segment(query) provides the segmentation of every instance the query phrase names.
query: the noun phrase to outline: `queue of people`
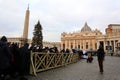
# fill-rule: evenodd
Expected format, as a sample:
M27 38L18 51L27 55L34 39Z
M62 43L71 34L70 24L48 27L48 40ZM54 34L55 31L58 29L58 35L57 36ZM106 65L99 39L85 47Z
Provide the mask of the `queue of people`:
M43 52L47 53L48 52L57 53L59 52L57 48L58 47L54 47L50 48L46 47L42 49L39 47L35 45L28 46L30 45L27 43L26 43L21 47L19 47L17 43L8 43L7 40L6 36L3 36L0 40L0 80L16 80L16 78L19 78L19 80L26 80L28 79L24 76L28 74L29 74L30 66L30 54L31 50L33 52Z
M23 46L19 48L17 44L15 43L9 44L7 41L7 39L4 35L0 40L0 80L16 80L16 78L19 78L19 80L27 80L27 78L25 78L25 75L29 73L30 55L30 50L28 49L28 45L27 43Z
M16 43L12 43L12 44L7 43L7 39L4 35L0 40L0 80L15 80L16 77L19 77L19 80L26 80L28 79L24 77L26 76L24 75L29 74L30 60L30 53L31 51L36 52L46 52L50 51L49 52L57 53L60 51L58 51L57 47L50 48L46 47L43 49L38 48L34 46L31 46L29 49L29 44L27 43L23 45L25 46L23 46L19 48L19 47ZM100 72L103 73L103 62L105 54L103 49L101 45L100 45L99 49L97 51L98 62L99 64ZM79 55L79 59L81 59L82 54L83 56L83 51L79 50L77 51L73 49L72 48L73 53L78 53ZM92 62L93 58L92 59L92 55L88 55L87 63L88 62ZM70 50L68 49L64 50L64 49L59 52L63 53L70 53Z
M0 80L4 80L5 75L6 75L10 73L10 70L12 62L12 55L8 46L6 42L7 42L7 40L5 36L3 36L0 41Z

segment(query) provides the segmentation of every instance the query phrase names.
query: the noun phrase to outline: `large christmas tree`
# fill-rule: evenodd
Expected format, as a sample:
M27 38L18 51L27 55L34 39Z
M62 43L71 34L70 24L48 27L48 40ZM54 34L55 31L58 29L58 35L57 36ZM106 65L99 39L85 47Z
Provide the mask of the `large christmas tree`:
M42 31L42 27L39 21L38 22L35 26L33 34L33 38L32 43L34 45L40 46L38 47L43 48L43 40Z

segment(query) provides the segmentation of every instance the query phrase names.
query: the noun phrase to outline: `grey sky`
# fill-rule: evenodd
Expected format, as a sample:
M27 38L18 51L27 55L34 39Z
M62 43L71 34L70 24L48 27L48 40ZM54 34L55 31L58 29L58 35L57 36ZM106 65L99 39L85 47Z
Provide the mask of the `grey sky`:
M18 37L22 36L24 24L25 11L26 11L29 2L30 6L30 14L29 33L29 38L32 38L34 26L37 22L39 20L43 28L43 35L44 41L60 41L62 31L63 32L72 32L81 30L82 26L83 27L85 22L89 23L88 24L93 30L97 28L98 29L105 33L105 28L110 24L120 24L120 4L119 6L120 0L78 0L11 0L0 0L0 36L5 35L8 37Z

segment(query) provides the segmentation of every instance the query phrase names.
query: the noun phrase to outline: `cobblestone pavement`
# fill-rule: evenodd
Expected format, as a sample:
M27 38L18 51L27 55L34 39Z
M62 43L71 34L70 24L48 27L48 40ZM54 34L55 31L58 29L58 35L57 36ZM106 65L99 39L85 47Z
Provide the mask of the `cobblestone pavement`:
M120 80L120 57L115 57L107 56L105 57L104 66L104 72L102 75L99 71L98 63L97 61L97 57L94 57L94 59L92 63L87 63L85 59L82 60L77 62L78 63L75 63L65 66L59 68L53 69L46 71L38 73L38 76L36 77L32 76L28 76L26 77L30 80Z

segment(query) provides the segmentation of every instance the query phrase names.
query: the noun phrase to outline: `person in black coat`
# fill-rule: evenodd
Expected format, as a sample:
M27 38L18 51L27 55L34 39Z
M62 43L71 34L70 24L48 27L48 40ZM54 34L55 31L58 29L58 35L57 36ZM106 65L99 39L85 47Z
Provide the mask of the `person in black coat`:
M4 36L1 38L1 40L0 40L0 80L3 80L1 78L3 78L10 73L11 64L12 64L12 55L8 46L8 44L7 44L7 38ZM4 79L3 79L4 80Z
M20 72L21 78L24 78L24 74L25 75L29 73L30 59L30 53L29 48L28 50L29 44L27 42L24 46L19 49L20 51Z
M104 69L103 71L103 63L105 55L104 49L103 49L102 45L100 45L98 51L97 49L97 54L99 67L101 73L103 73Z
M20 55L19 48L17 44L18 43L13 43L10 45L10 49L12 53L12 68L11 72L12 70L11 75L13 77L17 77L19 72L20 66L19 67L20 61Z

